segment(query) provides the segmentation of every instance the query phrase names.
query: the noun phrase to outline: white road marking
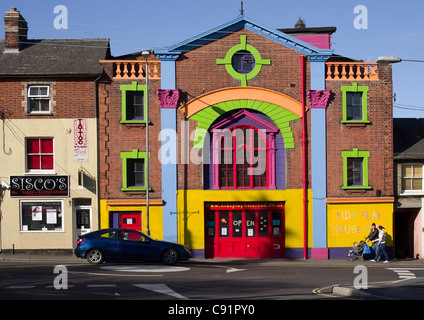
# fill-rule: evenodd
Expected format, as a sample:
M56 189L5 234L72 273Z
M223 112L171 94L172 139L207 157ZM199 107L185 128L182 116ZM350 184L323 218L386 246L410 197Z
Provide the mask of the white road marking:
M174 291L164 284L132 284L135 286L144 289L172 296L176 298L183 299L189 299L185 297Z
M6 289L29 289L37 287L34 285L16 285L12 286L6 287Z
M169 272L176 272L187 271L191 269L187 267L172 266L168 266L146 265L113 265L111 266L103 266L99 268L101 269L111 271L137 272L144 272L153 273L160 272L158 273Z
M240 271L244 271L245 269L230 268L228 268L226 272L227 273L236 272Z
M133 275L129 274L111 274L103 273L85 272L76 272L70 271L67 273L74 274L81 274L96 275L109 276L116 277L120 276L125 277L163 277L163 275L150 274L146 275L134 274Z
M88 288L106 287L116 287L116 284L96 284L92 285L87 285Z
M400 279L412 279L416 278L416 275L410 270L419 270L423 271L424 269L424 268L388 268L386 269L391 270L397 273Z
M51 288L57 289L52 285L49 285L47 286L44 287L46 288L52 289ZM72 285L67 285L67 287L68 289L76 286Z

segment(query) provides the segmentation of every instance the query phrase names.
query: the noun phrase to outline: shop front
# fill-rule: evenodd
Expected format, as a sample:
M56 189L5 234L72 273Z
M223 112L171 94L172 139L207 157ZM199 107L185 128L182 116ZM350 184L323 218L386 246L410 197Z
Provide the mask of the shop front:
M284 258L284 202L272 202L242 203L206 203L205 250L205 258L219 257L224 258Z
M375 223L377 227L380 225L384 227L386 232L386 241L388 253L391 259L394 256L392 251L394 240L393 227L394 207L393 198L389 197L381 197L380 199L364 198L357 199L353 198L346 198L342 199L336 198L327 198L327 225L328 245L330 253L330 258L344 258L355 242L359 242L364 239L369 235L371 223Z

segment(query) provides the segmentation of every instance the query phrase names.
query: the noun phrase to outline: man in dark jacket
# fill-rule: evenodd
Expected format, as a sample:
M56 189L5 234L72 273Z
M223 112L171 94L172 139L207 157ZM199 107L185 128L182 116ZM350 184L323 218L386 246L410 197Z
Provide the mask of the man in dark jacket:
M372 242L371 250L372 248L373 252L373 254L374 256L377 250L377 242L375 242L372 240L378 239L379 232L377 228L375 223L372 223L369 235L364 239Z

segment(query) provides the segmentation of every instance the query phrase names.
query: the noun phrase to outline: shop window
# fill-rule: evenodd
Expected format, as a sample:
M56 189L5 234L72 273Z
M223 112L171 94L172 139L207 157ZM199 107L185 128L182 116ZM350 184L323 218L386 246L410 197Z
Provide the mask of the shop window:
M134 148L132 152L121 152L122 166L122 181L123 187L120 189L123 191L139 191L146 190L146 183L145 185L146 177L145 162L146 156L146 152L141 152Z
M146 123L145 110L145 106L147 102L146 87L145 85L140 85L135 81L130 85L121 85L120 87L122 98L121 105L122 103L122 108L121 123L135 124L140 123Z
M368 189L372 188L368 185L368 165L369 151L359 151L356 147L351 151L342 151L343 165L343 189Z
M233 232L232 236L235 237L242 237L242 212L238 211L234 212L233 212L232 216Z
M31 85L27 87L27 92L28 102L27 104L28 108L28 113L51 113L50 106L50 87L47 85Z
M63 231L63 205L62 201L20 201L21 227L21 231L25 232L28 231Z
M273 211L272 214L272 236L279 237L281 236L281 211Z
M229 237L229 229L228 231L229 225L229 212L220 212L220 218L219 222L220 226L220 237Z
M367 95L369 87L367 86L358 86L357 83L354 83L350 86L341 86L342 96L342 118L343 116L342 122L347 124L360 123L364 124L369 123L367 116Z
M418 194L422 194L424 190L423 189L423 164L401 164L401 194L408 195Z
M245 215L246 221L245 228L246 226L246 236L249 237L255 237L255 212L253 211L247 211Z
M54 162L53 139L51 138L26 138L26 172L54 171Z
M268 235L269 224L268 219L268 212L266 211L260 211L259 214L259 221L258 219L259 227L259 236L262 237L267 237Z
M215 212L207 212L206 218L207 236L210 237L214 237L215 235Z

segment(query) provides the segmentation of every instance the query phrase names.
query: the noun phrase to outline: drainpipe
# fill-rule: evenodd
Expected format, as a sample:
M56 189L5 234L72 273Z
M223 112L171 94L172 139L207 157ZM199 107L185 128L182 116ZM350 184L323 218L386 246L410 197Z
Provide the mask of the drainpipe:
M301 93L302 115L302 147L303 149L302 154L303 192L303 217L304 247L303 253L304 259L308 259L307 252L308 246L307 242L308 238L308 226L307 203L307 159L306 154L307 150L306 139L306 130L305 107L305 58L302 54L301 59Z
M96 117L97 145L96 144L97 150L97 160L96 189L98 195L100 191L100 169L99 171L100 165L99 151L100 149L100 122L99 115L100 117L99 102L99 82L103 75L103 71L98 73L98 77L94 80L94 97L95 101ZM100 196L96 197L97 201L96 205L97 207L97 215L98 213L96 229L100 229L100 220L101 220L99 212L100 212ZM93 229L93 225L90 225L91 229ZM93 209L92 212L93 214ZM91 216L90 219L92 218Z

